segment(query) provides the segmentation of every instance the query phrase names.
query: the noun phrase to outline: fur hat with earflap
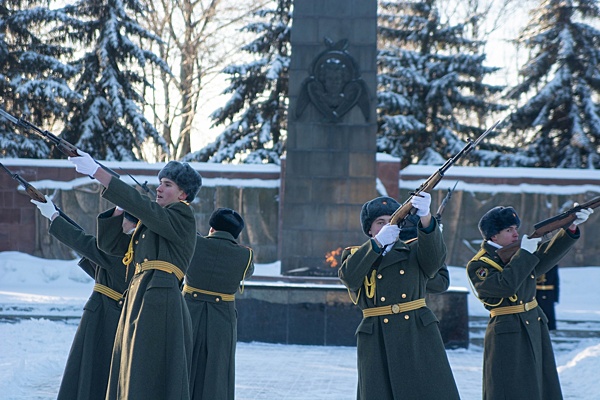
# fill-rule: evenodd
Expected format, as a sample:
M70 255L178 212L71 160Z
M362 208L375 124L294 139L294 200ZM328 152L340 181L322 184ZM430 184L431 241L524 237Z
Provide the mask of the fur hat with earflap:
M480 220L478 226L481 233L484 239L489 240L493 236L497 234L501 231L513 225L520 226L520 220L516 210L512 207L497 206L486 212Z
M363 231L368 237L372 223L379 217L385 215L392 215L401 205L393 198L386 196L381 196L367 202L362 207L360 217Z
M202 184L202 176L187 163L183 163L176 161L169 161L159 173L158 177L159 179L166 178L171 180L176 183L179 188L187 195L186 201L191 203L197 194Z

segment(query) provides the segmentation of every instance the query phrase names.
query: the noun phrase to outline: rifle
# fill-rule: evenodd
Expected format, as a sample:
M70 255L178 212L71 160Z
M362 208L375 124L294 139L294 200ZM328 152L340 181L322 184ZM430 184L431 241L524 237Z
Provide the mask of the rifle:
M576 218L576 212L589 208L594 209L600 206L600 195L582 204L573 207L566 211L555 216L542 221L534 225L534 230L532 234L528 235L529 238L539 238L553 231L563 228L569 227ZM520 240L495 251L504 263L508 263L513 256L520 248Z
M130 174L120 167L120 169L124 172L139 186L152 198L155 200L156 198L156 193L150 189L147 185L148 181L146 181L142 184L138 181Z
M485 131L474 141L469 138L468 142L459 153L449 159L418 188L413 192L410 195L406 200L391 216L390 224L402 224L408 215L416 213L416 209L412 207L411 200L414 196L419 196L421 192L430 192L441 180L446 172L450 167L464 156L466 155L476 146L491 132L499 125L501 121L498 121Z
M0 167L9 175L15 180L19 182L25 189L30 198L39 202L43 203L47 203L45 196L37 189L18 174L11 171L7 168L4 164L0 163ZM58 206L54 205L57 212L66 220L74 226L82 230L84 229L80 226L63 212Z
M15 125L30 131L34 131L56 146L64 155L72 157L79 157L77 149L74 145L46 130L41 129L22 118L17 118L0 108L0 116L2 116ZM109 173L117 178L121 177L116 172L97 161L94 160L99 166Z
M449 187L446 195L439 206L436 212L435 217L439 224L440 221L441 223L441 217L447 205L447 204L451 198L453 192L457 185L458 181L457 181L451 190Z

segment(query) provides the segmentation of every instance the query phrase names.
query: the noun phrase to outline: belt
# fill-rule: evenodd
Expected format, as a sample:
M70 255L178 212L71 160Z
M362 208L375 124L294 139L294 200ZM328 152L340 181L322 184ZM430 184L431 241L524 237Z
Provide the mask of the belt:
M366 318L366 317L379 316L395 314L406 312L418 309L426 306L426 302L424 298L404 303L399 303L391 305L385 306L368 308L363 310L363 317Z
M538 306L537 300L534 297L534 300L530 302L523 304L512 306L499 307L491 310L490 313L490 317L494 317L500 315L504 315L522 313L533 309Z
M200 293L213 296L216 296L216 301L218 302L222 300L230 302L235 300L235 294L227 294L216 292L195 288L188 285L184 283L183 292L186 293L191 294L195 297L197 296L196 293Z
M536 290L554 290L555 288L555 286L553 285L537 285L536 288Z
M120 293L104 285L97 283L93 286L93 290L102 294L118 302L122 300L124 296Z
M140 264L136 263L135 274L140 273L144 271L153 269L175 274L180 281L184 278L184 273L177 267L169 262L157 260L153 260L151 261L146 261Z

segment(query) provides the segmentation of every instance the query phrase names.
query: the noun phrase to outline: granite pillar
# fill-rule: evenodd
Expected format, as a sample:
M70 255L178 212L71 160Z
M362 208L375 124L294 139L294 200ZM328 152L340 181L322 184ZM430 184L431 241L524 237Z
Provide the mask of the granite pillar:
M336 275L338 262L342 247L364 243L365 237L358 222L361 205L375 196L376 170L376 52L377 2L373 0L304 0L295 2L291 37L292 51L290 68L288 134L281 187L279 248L282 274Z

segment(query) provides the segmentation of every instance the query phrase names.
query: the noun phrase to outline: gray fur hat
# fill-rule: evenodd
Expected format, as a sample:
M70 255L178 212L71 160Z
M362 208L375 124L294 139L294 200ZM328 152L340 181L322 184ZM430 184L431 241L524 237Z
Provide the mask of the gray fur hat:
M169 161L161 170L158 176L159 180L166 178L171 180L176 183L181 190L187 195L186 202L192 202L199 190L202 184L202 176L187 163L183 163L176 161Z
M480 220L478 226L483 238L487 240L501 231L513 225L520 226L520 220L516 210L512 207L497 206L486 212Z
M243 229L245 225L243 218L235 211L229 208L217 208L212 214L209 220L209 225L214 229L220 231L225 231L230 233L236 240Z
M369 231L373 222L379 217L385 215L392 215L401 205L393 198L385 196L381 196L366 202L362 207L360 216L363 232L369 237Z

